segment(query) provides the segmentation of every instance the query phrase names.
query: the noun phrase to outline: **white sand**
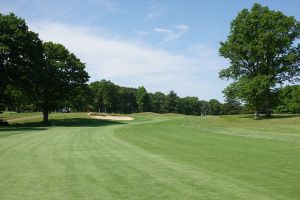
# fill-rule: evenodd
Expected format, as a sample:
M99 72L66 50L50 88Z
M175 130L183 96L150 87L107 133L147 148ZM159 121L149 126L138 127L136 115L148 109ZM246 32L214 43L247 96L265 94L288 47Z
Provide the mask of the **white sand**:
M109 120L124 121L129 121L134 119L134 118L127 116L110 116L108 115L104 116L90 115L91 118L98 119Z

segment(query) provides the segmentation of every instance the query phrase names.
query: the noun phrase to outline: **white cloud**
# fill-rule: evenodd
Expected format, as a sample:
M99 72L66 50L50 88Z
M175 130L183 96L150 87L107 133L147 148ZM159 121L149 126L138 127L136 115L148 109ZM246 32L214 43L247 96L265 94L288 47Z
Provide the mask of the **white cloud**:
M134 44L133 42L117 39L106 38L103 33L93 34L93 30L85 27L76 27L63 24L42 22L44 23L38 23L30 24L33 30L39 33L41 38L46 41L50 40L65 45L70 51L75 53L86 65L92 81L103 79L109 79L118 84L128 86L136 87L143 85L150 91L160 91L167 92L172 89L182 96L197 96L203 99L215 98L222 99L221 91L223 87L217 77L217 72L224 62L219 59L217 53L213 53L213 50L206 46L196 45L190 48L187 55L180 55L171 53L165 50ZM212 54L205 54L210 51Z
M190 27L186 25L182 24L183 25L179 25L174 28L176 28L182 31L186 31L190 29Z
M176 27L172 29L160 28L155 28L154 31L158 33L165 34L166 36L163 41L162 43L165 43L176 40L177 39L183 34L187 31L189 30L189 26L185 25L177 25L179 26L174 26Z

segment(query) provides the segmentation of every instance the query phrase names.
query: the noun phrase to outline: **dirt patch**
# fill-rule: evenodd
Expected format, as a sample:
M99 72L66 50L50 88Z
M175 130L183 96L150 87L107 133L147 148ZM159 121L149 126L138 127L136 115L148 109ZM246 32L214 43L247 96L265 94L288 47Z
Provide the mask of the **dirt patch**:
M91 118L104 120L108 120L123 121L130 121L135 119L132 117L126 116L110 115L102 115L88 114Z

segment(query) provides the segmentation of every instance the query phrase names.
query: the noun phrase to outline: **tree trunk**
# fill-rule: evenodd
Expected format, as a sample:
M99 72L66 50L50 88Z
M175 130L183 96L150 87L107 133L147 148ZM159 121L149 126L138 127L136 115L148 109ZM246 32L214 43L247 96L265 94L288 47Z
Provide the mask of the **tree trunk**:
M49 119L49 112L48 108L43 108L43 123L48 123L49 122L48 117Z
M267 109L266 112L266 117L271 117L272 111L271 109Z
M257 109L255 112L255 119L259 119L260 118L259 111Z
M266 104L267 102L266 107L266 112L265 117L271 117L272 111L271 107L272 103L272 96L270 88L270 85L268 91L267 101Z

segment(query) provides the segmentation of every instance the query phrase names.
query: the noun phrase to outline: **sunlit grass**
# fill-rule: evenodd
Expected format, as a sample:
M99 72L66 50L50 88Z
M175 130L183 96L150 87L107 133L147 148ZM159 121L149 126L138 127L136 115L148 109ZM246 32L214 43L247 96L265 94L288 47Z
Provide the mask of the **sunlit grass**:
M300 199L300 117L294 116L277 116L273 119L255 120L250 116L226 116L216 117L212 116L202 117L169 114L165 115L147 113L131 115L136 119L128 122L107 121L91 119L84 113L50 114L50 125L45 126L41 122L41 113L29 113L10 115L11 126L0 128L0 199L137 199L196 199L274 199L291 200Z

